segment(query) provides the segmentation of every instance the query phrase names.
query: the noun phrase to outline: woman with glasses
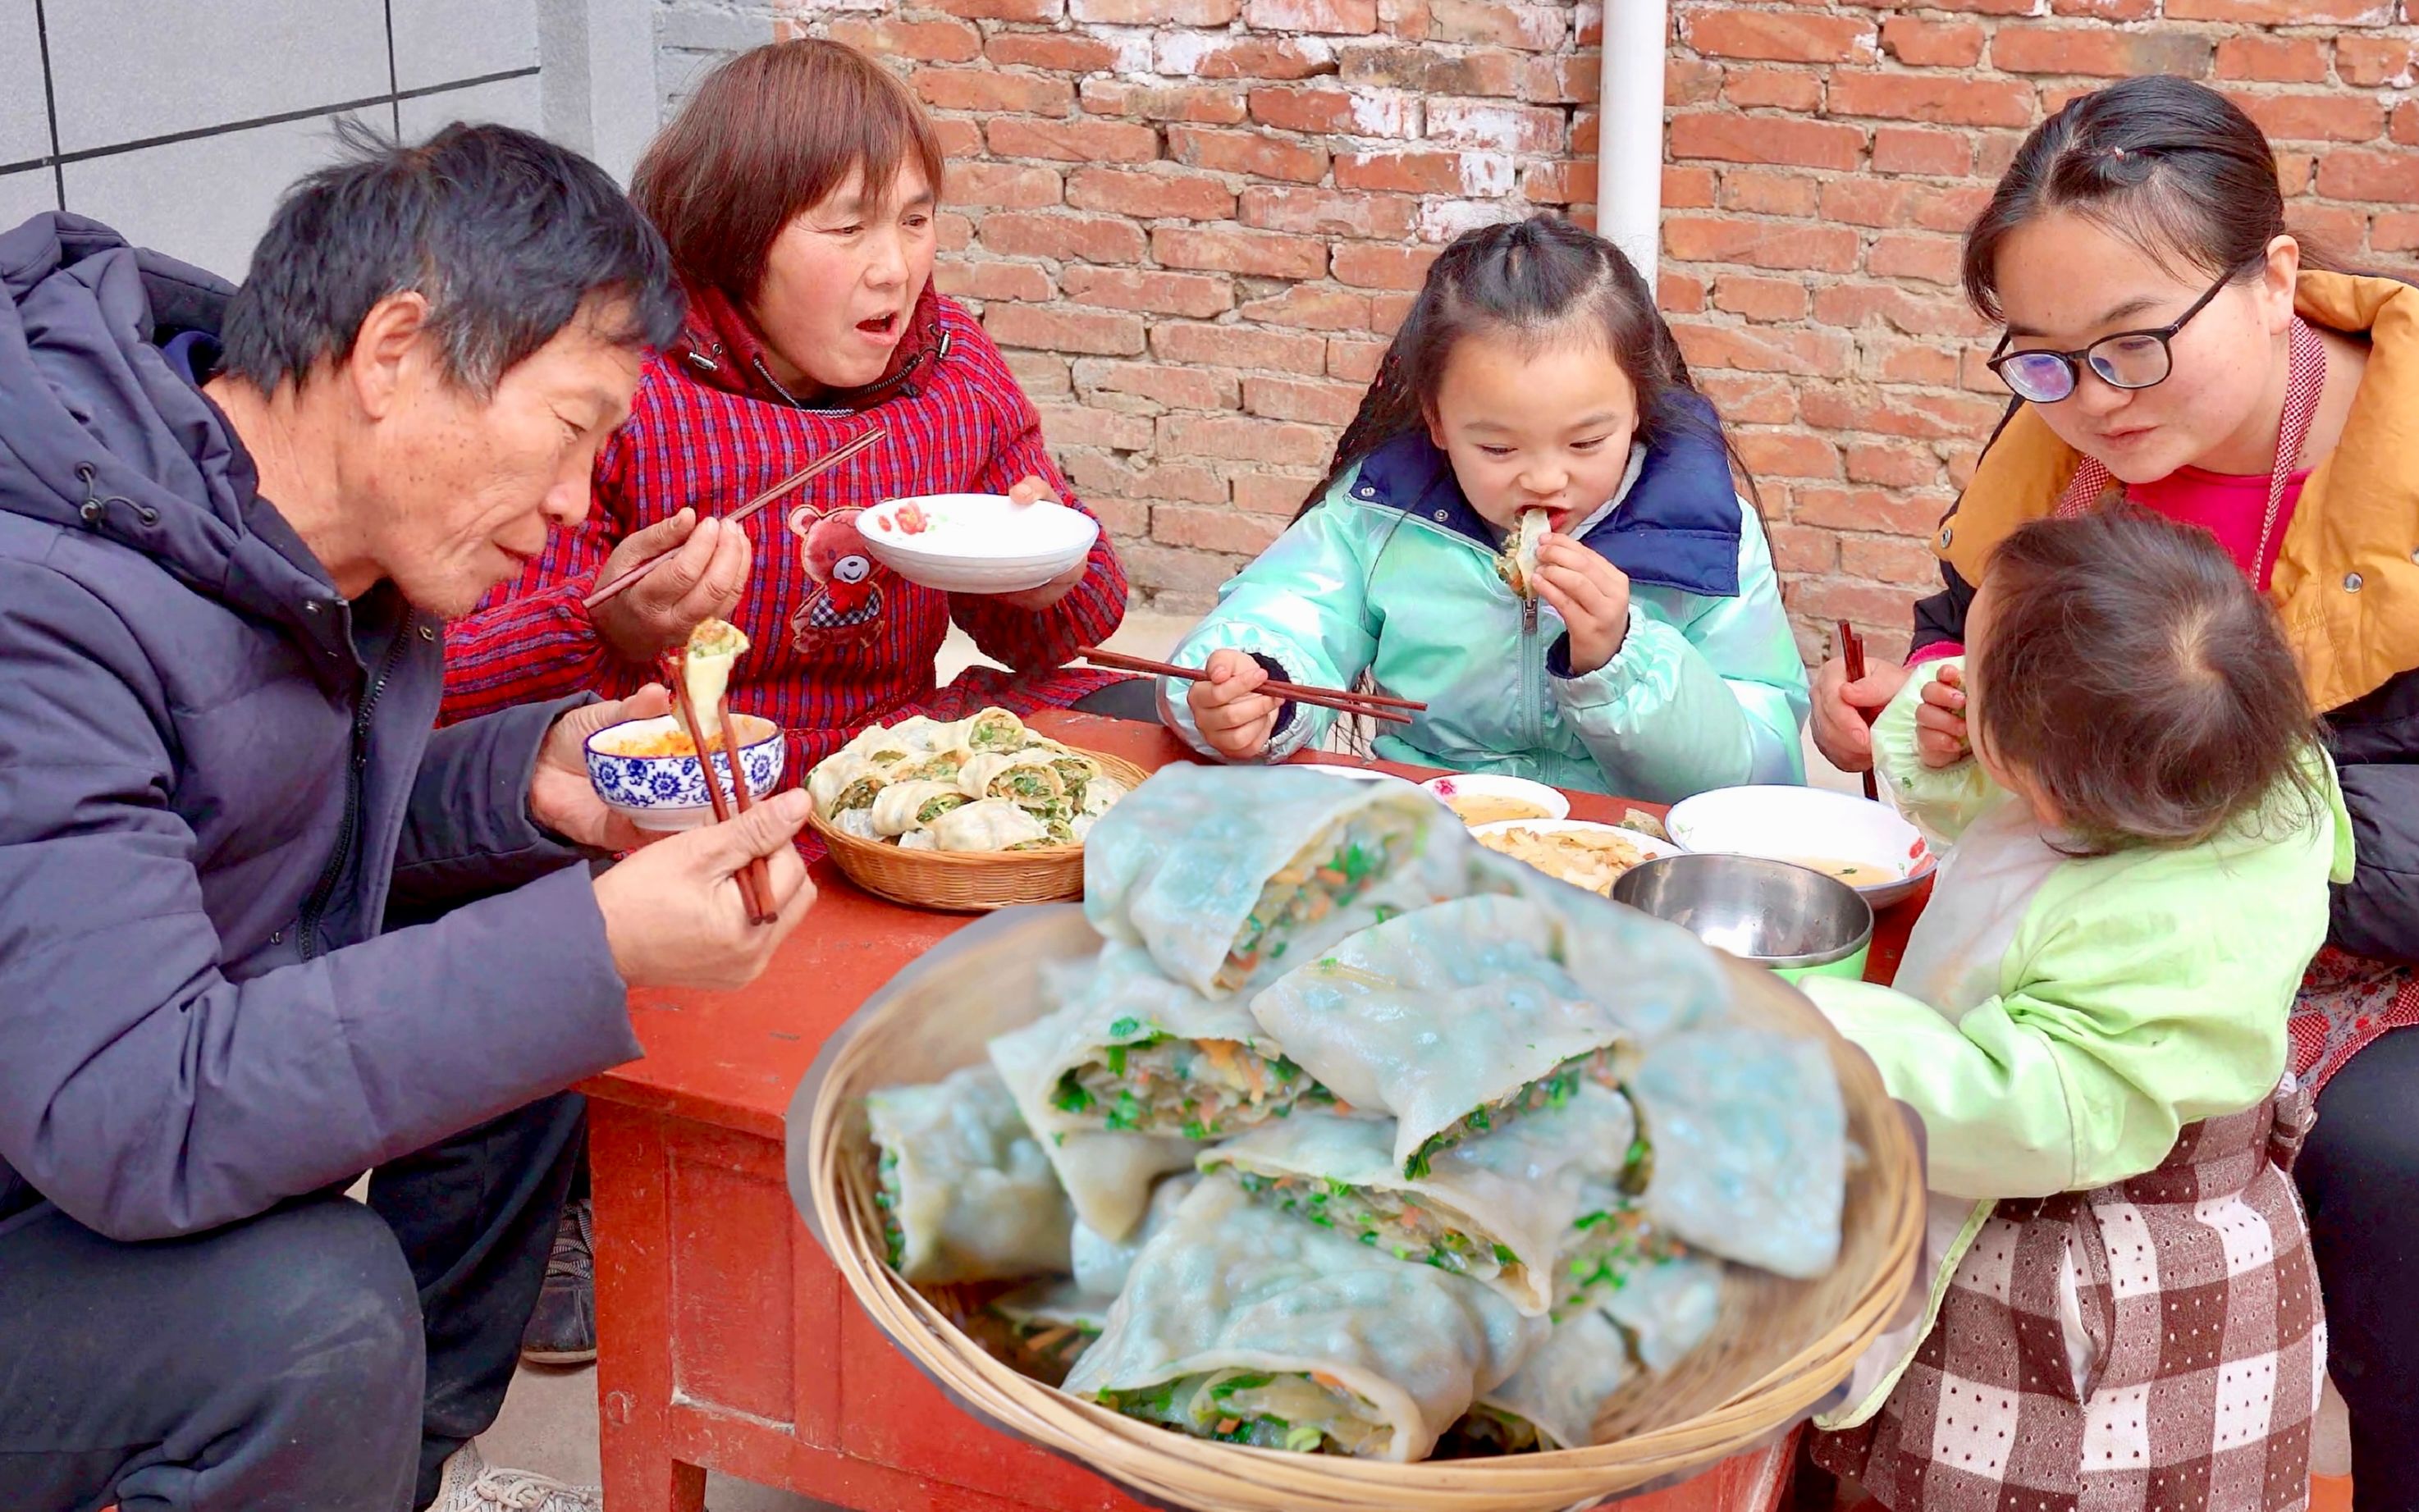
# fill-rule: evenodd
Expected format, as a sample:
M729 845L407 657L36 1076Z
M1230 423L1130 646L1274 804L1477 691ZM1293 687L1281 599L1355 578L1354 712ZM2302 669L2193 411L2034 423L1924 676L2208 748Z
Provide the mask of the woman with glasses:
M2290 1026L2292 1072L2319 1099L2319 1120L2297 1165L2328 1316L2332 1373L2350 1410L2357 1505L2362 1511L2419 1509L2419 288L2337 270L2287 232L2273 151L2254 122L2216 92L2173 78L2137 78L2074 100L2030 134L1966 239L1963 272L1970 300L2005 331L1990 365L2016 397L1936 540L1945 591L1916 605L1912 665L1961 652L1973 586L1995 548L2025 521L2092 510L2111 497L2211 531L2277 610L2314 705L2325 715L2359 848L2355 879L2334 891L2329 947L2311 970ZM2260 1239L2211 1230L2206 1273L2110 1279L2120 1256L2080 1257L2082 1288L2162 1304L2189 1326L2214 1327L2237 1250ZM1816 743L1843 769L1871 766L1870 719L1911 681L1909 667L1881 667L1853 684L1835 659L1814 683ZM1963 691L1947 672L1923 687L1918 717L1925 763L1946 768L1969 756ZM2287 1422L2309 1383L2273 1379L2246 1396L2236 1382L2212 1382L2220 1412Z

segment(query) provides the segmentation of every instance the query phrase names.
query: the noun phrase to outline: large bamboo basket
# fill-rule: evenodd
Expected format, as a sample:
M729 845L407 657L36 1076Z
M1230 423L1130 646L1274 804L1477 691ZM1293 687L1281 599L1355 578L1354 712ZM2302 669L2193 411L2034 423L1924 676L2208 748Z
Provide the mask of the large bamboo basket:
M829 1042L789 1111L789 1165L792 1193L861 1305L911 1360L966 1406L1011 1432L1084 1462L1149 1498L1214 1512L1546 1512L1664 1483L1764 1443L1823 1404L1907 1301L1922 1234L1923 1178L1917 1140L1870 1059L1839 1035L1807 1000L1766 971L1732 963L1741 1011L1757 1023L1826 1041L1845 1092L1850 1137L1864 1158L1849 1177L1841 1260L1826 1277L1799 1283L1732 1266L1721 1326L1676 1369L1606 1403L1592 1448L1513 1457L1398 1464L1276 1452L1200 1441L1124 1417L1040 1384L992 1356L960 1326L963 1292L942 1288L926 1296L886 1266L873 1157L861 1104L864 1093L886 1086L931 1081L982 1058L987 1039L1039 1017L1038 966L1095 949L1099 941L1075 906L1001 914L967 929L903 971Z
M1014 904L1052 903L1080 898L1083 891L1083 847L1076 845L1019 852L959 853L910 850L845 834L817 812L810 812L809 826L823 840L840 871L864 890L910 906L958 912L982 912ZM1128 761L1098 751L1078 750L1130 790L1140 785L1149 774Z

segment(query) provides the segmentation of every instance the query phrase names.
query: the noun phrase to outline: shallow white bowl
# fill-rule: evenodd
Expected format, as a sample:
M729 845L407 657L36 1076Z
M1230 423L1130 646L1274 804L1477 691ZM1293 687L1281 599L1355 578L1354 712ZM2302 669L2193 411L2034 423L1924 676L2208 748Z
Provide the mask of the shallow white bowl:
M1882 880L1861 885L1845 878L1872 907L1882 908L1911 895L1934 871L1937 861L1918 828L1885 804L1826 790L1782 785L1757 785L1714 790L1673 805L1664 825L1678 845L1689 852L1741 855L1798 863L1834 860L1875 867Z
M1543 809L1545 819L1561 820L1569 816L1568 797L1552 787L1531 780L1501 775L1456 773L1434 778L1419 785L1441 802L1459 797L1486 796L1526 801Z
M607 806L627 816L637 827L655 832L675 832L713 823L713 806L697 756L630 756L613 748L624 743L639 743L681 729L677 716L669 716L622 722L596 733L585 742L584 756L593 785ZM732 717L741 735L740 758L753 797L763 798L777 788L784 764L786 742L778 726L760 717L735 714ZM729 758L717 748L711 757L724 794L731 794Z
M940 494L888 501L865 512L858 521L858 532L874 556L908 580L943 592L982 594L1013 593L1042 586L1084 561L1100 534L1097 522L1080 511L1049 501L1020 506L1002 494ZM925 529L911 534L901 528L898 516L912 506L926 517Z

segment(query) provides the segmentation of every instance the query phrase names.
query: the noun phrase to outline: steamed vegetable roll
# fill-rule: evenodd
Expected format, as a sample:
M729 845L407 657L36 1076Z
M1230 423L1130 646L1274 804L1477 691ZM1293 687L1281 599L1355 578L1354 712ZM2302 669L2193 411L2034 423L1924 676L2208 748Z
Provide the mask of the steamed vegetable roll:
M880 1195L889 1261L904 1279L917 1283L1009 1278L1067 1269L1072 1211L1049 1162L994 1068L982 1065L960 1070L937 1084L883 1088L866 1096L866 1109L879 1157Z
M1148 1240L1164 1227L1198 1180L1196 1173L1186 1169L1161 1179L1151 1190L1146 1213L1134 1232L1122 1241L1109 1241L1078 1218L1069 1237L1074 1287L1105 1305L1124 1289L1133 1261Z
M1004 799L982 799L948 810L927 826L938 851L984 852L1012 849L1026 842L1048 840L1048 830L1043 822Z
M1129 1414L1198 1436L1261 1446L1403 1461L1421 1458L1474 1398L1511 1375L1546 1330L1484 1286L1430 1267L1406 1264L1350 1240L1258 1206L1229 1178L1204 1179L1139 1257L1100 1338L1077 1362L1064 1388Z
M921 751L889 769L889 774L894 780L941 781L955 785L965 764L972 759L973 753L959 745L932 750Z
M1117 804L1086 837L1086 910L1102 933L1147 948L1169 977L1216 996L1272 979L1287 966L1376 920L1469 890L1471 841L1447 810L1409 785L1365 783L1297 769L1183 765L1166 766Z
M963 736L964 744L975 751L1012 751L1021 748L1030 738L1024 723L1016 715L1003 708L986 707L966 720Z
M851 810L870 808L875 795L891 780L894 773L879 766L866 757L837 754L815 766L809 776L808 786L817 809L828 818Z
M1053 1130L1054 1112L1047 1100L1056 1073L1051 1063L1059 1040L1051 1018L1046 1018L993 1038L987 1051L1028 1127L1038 1133L1042 1152L1056 1172L1077 1219L1111 1243L1128 1241L1143 1219L1157 1178L1191 1167L1197 1145L1187 1139L1132 1133Z
M1519 899L1489 896L1442 903L1359 933L1257 994L1251 1005L1255 1019L1334 1095L1358 1108L1389 1111L1398 1119L1393 1155L1405 1176L1425 1177L1439 1153L1531 1112L1564 1106L1589 1083L1616 1088L1630 1060L1624 1026L1605 1006L1580 988L1560 964L1561 933L1553 915Z
M1546 1314L1554 1297L1557 1260L1595 1181L1617 1172L1630 1144L1634 1125L1627 1103L1618 1093L1586 1083L1564 1108L1539 1112L1438 1154L1426 1178L1412 1180L1401 1175L1391 1123L1306 1110L1205 1151L1197 1164L1206 1171L1231 1170L1248 1194L1285 1211L1403 1259L1465 1274L1496 1288L1525 1314Z
M1659 1229L1713 1254L1799 1279L1823 1274L1836 1262L1841 1242L1847 1156L1844 1103L1826 1050L1816 1041L1742 1027L1683 1032L1661 1040L1647 1052L1629 1087L1653 1157L1644 1193L1647 1212Z
M1661 1256L1626 1272L1618 1285L1594 1293L1595 1307L1621 1326L1629 1340L1631 1353L1644 1368L1658 1374L1670 1370L1711 1334L1720 1316L1724 1271L1720 1262L1698 1254L1680 1252Z
M859 757L885 770L909 759L917 752L917 748L900 732L876 725L856 734L833 756Z
M1304 1096L1325 1096L1266 1034L1240 1002L1211 999L1161 977L1148 951L1113 940L1090 960L1049 964L1042 970L1044 1000L1056 1006L1047 1020L1053 1034L1045 1062L1047 1113L1037 1132L1090 1129L1175 1134L1193 1140L1217 1139L1284 1114Z
M1560 1320L1515 1375L1486 1395L1456 1429L1457 1438L1504 1453L1581 1447L1593 1443L1595 1415L1608 1398L1637 1372L1625 1336L1610 1318L1595 1308L1583 1308Z
M921 828L971 800L953 784L946 781L913 780L893 782L878 793L871 810L871 825L877 836L895 837Z
M1044 753L986 752L975 755L960 771L957 780L961 791L971 798L995 798L1008 800L1033 812L1052 811L1066 802L1066 785Z

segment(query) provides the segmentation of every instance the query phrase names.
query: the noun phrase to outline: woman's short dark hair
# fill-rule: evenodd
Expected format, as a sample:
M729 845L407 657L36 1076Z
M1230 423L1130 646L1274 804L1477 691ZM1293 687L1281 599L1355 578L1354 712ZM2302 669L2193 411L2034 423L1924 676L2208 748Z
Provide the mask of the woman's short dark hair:
M792 218L822 202L860 167L869 192L886 194L903 163L919 165L937 200L946 166L932 123L901 80L874 59L840 42L804 39L760 46L716 68L650 146L634 174L632 195L663 233L680 274L695 288L716 288L743 308L754 301L773 244Z
M1691 429L1729 446L1697 393L1684 356L1644 278L1618 247L1558 216L1541 213L1528 219L1476 228L1455 239L1430 266L1421 291L1384 354L1376 378L1336 446L1329 473L1303 501L1302 514L1317 504L1339 478L1387 442L1427 425L1452 349L1467 334L1503 334L1540 346L1576 332L1598 338L1632 385L1639 411L1635 441L1654 446L1664 435ZM1733 468L1752 494L1753 484L1733 448Z
M2262 263L2273 239L2288 233L2273 151L2257 124L2225 95L2186 79L2154 75L2129 79L2072 100L2028 133L1965 238L1961 272L1969 301L1989 319L1999 320L1998 259L2008 236L2044 214L2072 212L2130 242L2153 261L2176 271L2247 276ZM2323 249L2304 244L2300 264L2306 269L2345 271Z
M380 300L413 291L428 300L428 327L446 378L485 398L503 374L544 346L588 306L588 317L610 322L601 333L626 346L661 346L677 335L685 305L661 239L609 176L587 159L531 133L498 125L450 125L418 147L399 146L347 121L337 128L347 159L300 179L283 198L223 319L221 369L267 392L349 354L362 321Z
M1968 671L1978 741L1997 764L2026 775L2057 810L2084 854L2199 843L2262 809L2282 783L2294 782L2307 803L2318 799L2303 766L2316 737L2314 717L2298 669L2269 604L2210 532L2119 502L2077 517L2038 520L2017 529L1992 554L1984 581L1991 599L1986 643L1972 647Z

